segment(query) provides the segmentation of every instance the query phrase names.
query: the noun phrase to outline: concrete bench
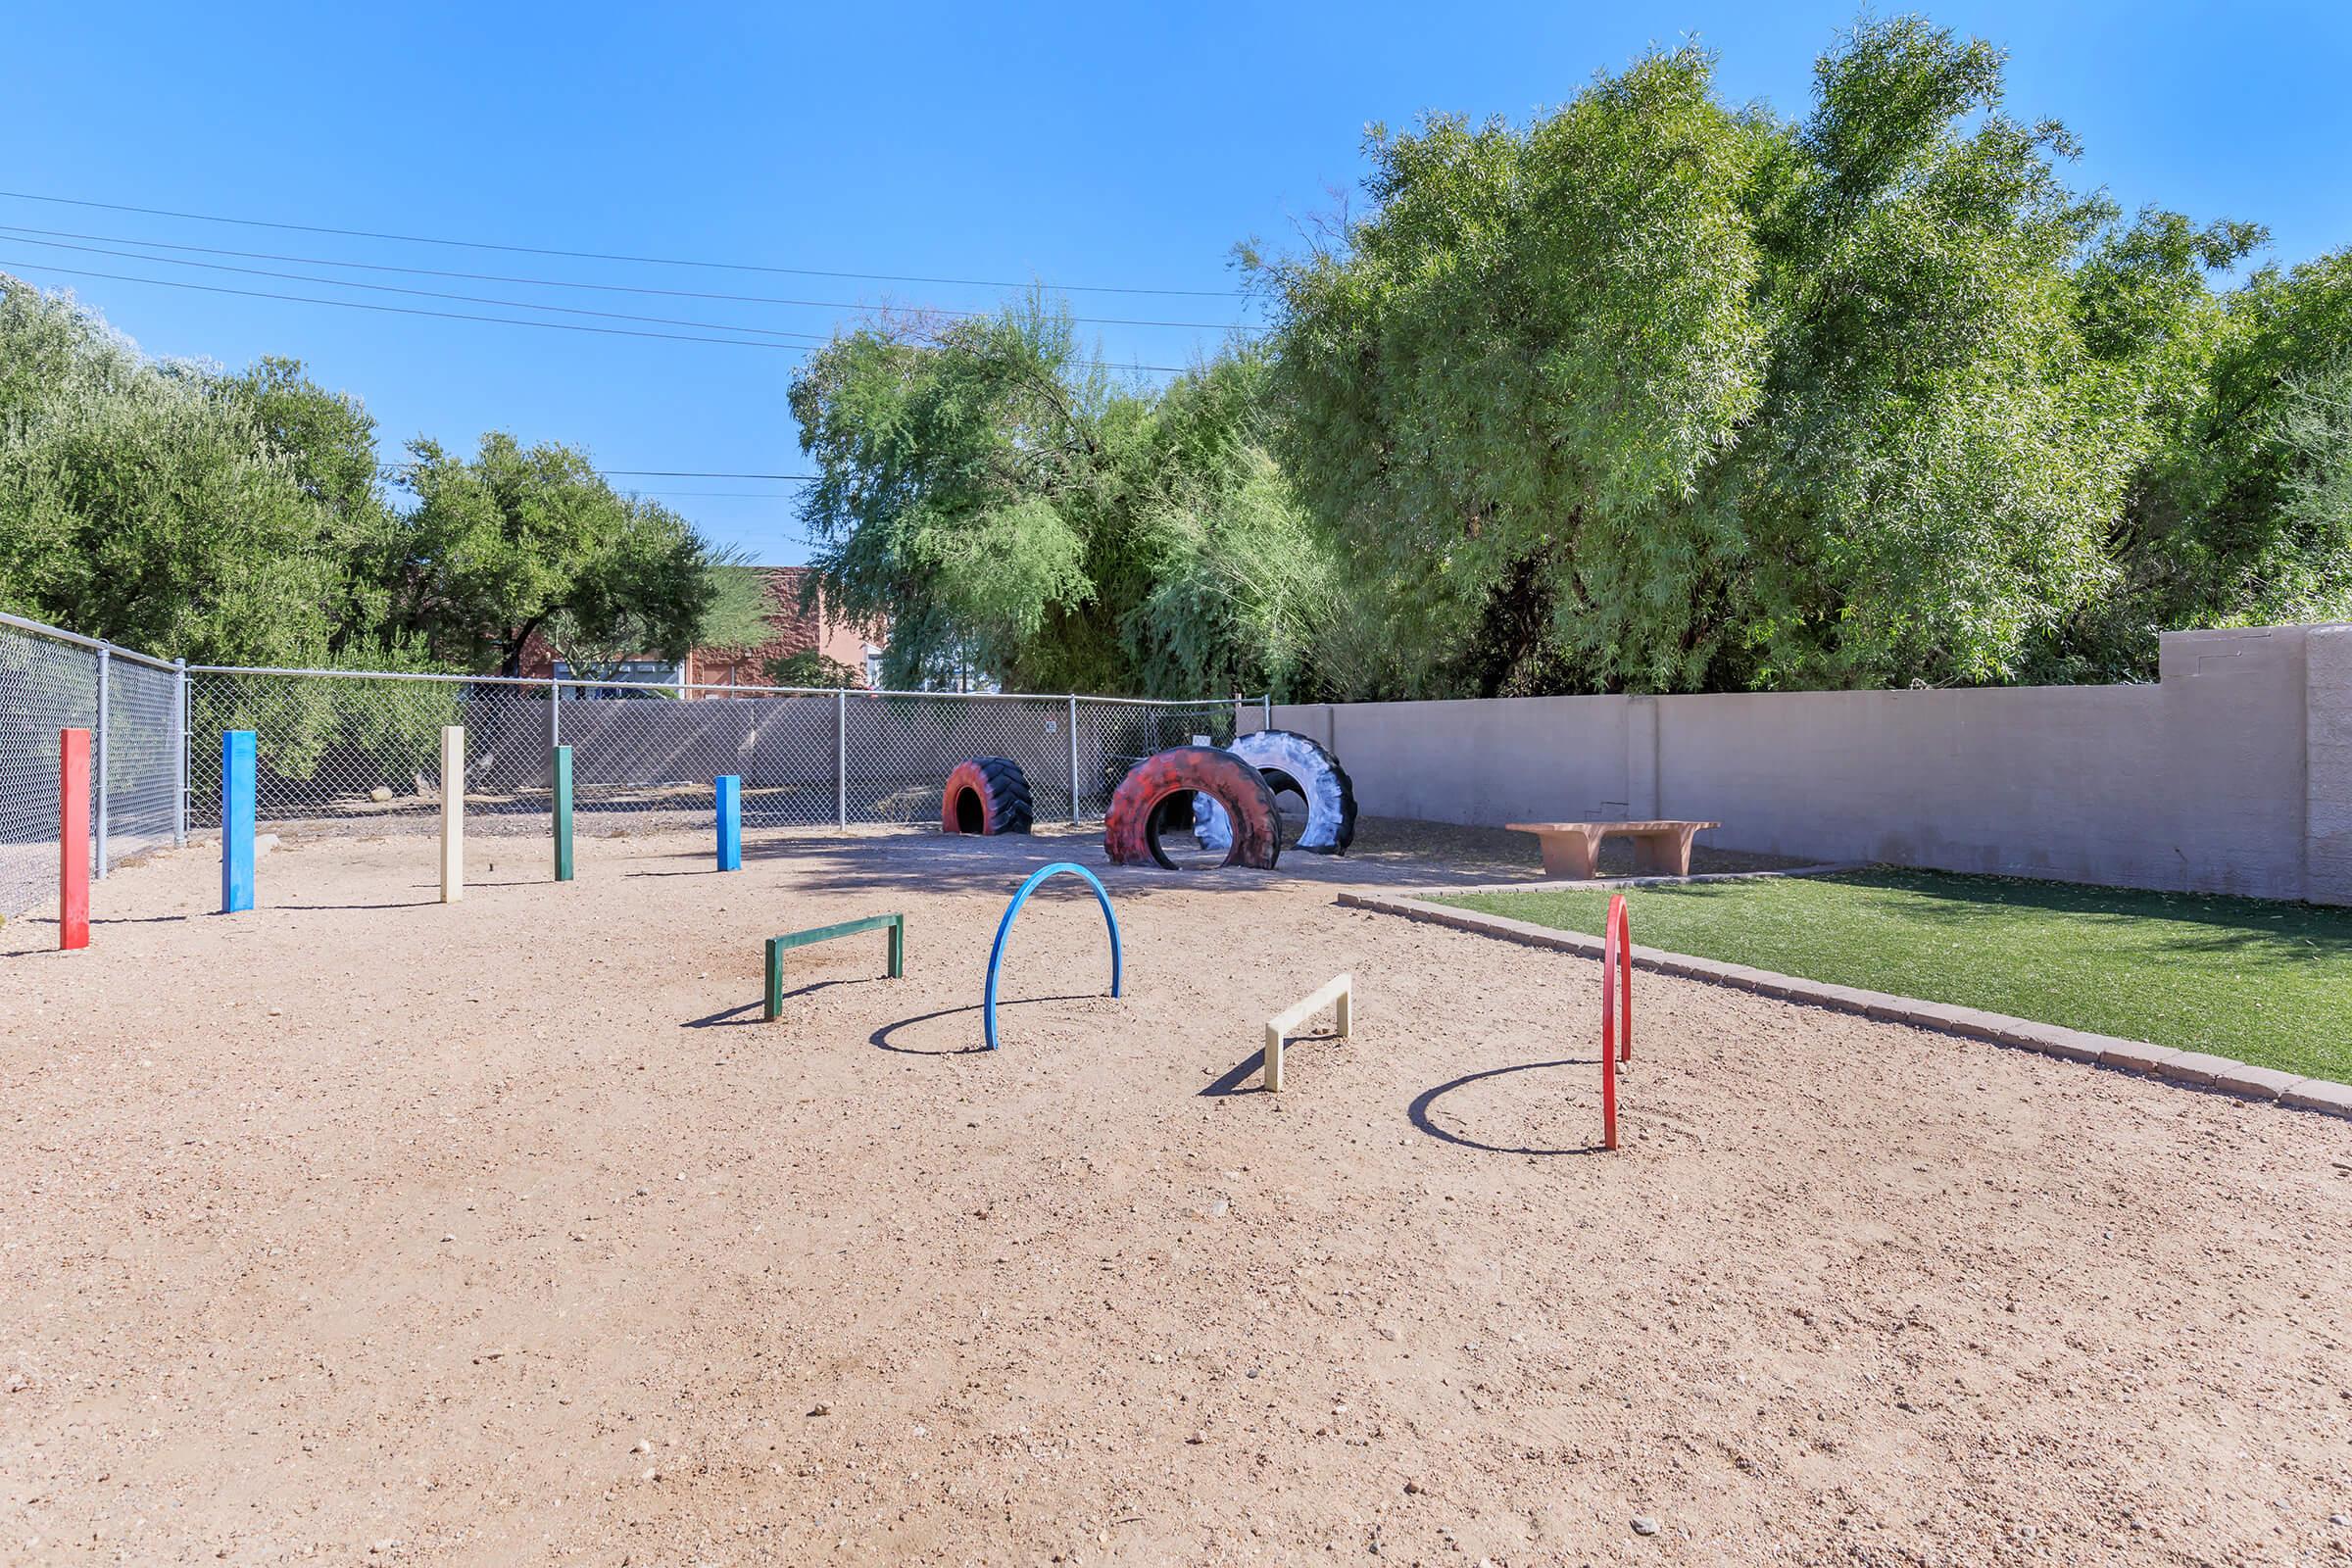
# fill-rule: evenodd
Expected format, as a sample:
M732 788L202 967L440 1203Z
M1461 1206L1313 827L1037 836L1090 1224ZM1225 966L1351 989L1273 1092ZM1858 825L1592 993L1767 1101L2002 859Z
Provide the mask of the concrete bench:
M1593 876L1600 842L1611 835L1631 838L1636 846L1636 875L1689 876L1692 840L1697 831L1721 826L1717 821L1648 820L1526 823L1505 824L1510 830L1534 833L1539 839L1545 877L1589 880Z

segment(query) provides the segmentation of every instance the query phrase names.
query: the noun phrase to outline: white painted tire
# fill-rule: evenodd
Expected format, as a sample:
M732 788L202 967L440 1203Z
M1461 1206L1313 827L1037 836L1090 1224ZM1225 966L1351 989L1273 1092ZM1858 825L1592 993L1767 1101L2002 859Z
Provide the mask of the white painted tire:
M1354 835L1357 809L1349 777L1327 748L1302 734L1280 730L1262 730L1242 737L1229 749L1262 772L1276 791L1294 790L1306 800L1308 813L1306 825L1291 848L1317 854L1345 854ZM1204 852L1229 849L1232 829L1221 807L1204 793L1195 795L1195 836Z

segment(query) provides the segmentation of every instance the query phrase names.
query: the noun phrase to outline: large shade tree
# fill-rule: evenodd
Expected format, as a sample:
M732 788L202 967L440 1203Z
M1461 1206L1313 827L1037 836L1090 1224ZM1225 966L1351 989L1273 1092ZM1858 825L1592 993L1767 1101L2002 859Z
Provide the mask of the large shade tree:
M339 575L331 546L342 524L311 492L244 390L198 367L151 362L72 301L0 276L0 601L30 614L157 653L201 661L291 663L322 661L343 622ZM330 403L355 419L366 416L300 380L295 367L277 370L286 399Z
M2000 52L1911 16L1865 21L1818 62L1812 107L1799 120L1721 103L1700 50L1653 54L1526 127L1436 117L1409 134L1373 133L1367 211L1298 257L1245 253L1277 305L1279 455L1351 578L1315 659L1319 683L1338 696L1969 682L2146 675L2161 627L2346 612L2344 542L2324 521L2312 386L2352 344L2352 264L2342 255L2228 283L2263 231L2152 210L2127 225L2103 199L2077 196L2059 172L2076 148L2063 127L2007 112Z
M469 460L420 438L401 475L414 504L396 506L382 479L375 421L356 399L320 387L297 361L267 357L242 372L148 358L76 302L0 275L0 605L163 656L225 663L514 671L534 634L590 670L636 652L677 657L695 645L753 646L766 638L763 584L676 514L647 499L616 494L578 450L490 433Z
M552 442L526 447L503 431L484 434L472 459L457 457L429 438L414 441L400 481L417 500L406 525L405 564L392 612L393 623L452 664L516 674L534 636L573 649L589 662L636 653L680 660L703 639L713 611L726 601L710 548L686 520L658 503L616 493L579 450Z
M1742 207L1764 136L1712 100L1707 58L1684 49L1598 83L1530 131L1439 116L1411 134L1371 133L1373 215L1348 227L1339 246L1282 264L1256 256L1280 307L1281 453L1302 498L1345 546L1351 568L1350 618L1324 672L1340 689L1451 690L1473 671L1480 690L1689 677L1703 669L1722 571L1740 555L1735 525L1683 502L1757 402L1763 325L1753 296L1760 255Z
M956 687L985 675L1012 689L1200 693L1287 683L1327 603L1322 557L1263 443L1264 357L1226 354L1159 390L1116 377L1083 357L1066 312L1037 300L952 324L889 322L844 334L812 359L791 389L803 448L820 470L802 507L819 548L811 590L833 612L856 623L888 623L885 684Z

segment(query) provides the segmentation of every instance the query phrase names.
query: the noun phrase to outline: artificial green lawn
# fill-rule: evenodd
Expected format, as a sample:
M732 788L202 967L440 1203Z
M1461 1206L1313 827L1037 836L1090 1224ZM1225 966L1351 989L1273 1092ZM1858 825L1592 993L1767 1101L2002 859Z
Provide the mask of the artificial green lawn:
M2104 1034L2213 1053L2310 1076L2352 1082L2352 910L2238 899L1910 871L1870 871L1631 889L1626 892L1635 944L1823 981L1994 1011ZM1439 902L1588 934L1599 934L1609 893L1601 888L1439 897Z

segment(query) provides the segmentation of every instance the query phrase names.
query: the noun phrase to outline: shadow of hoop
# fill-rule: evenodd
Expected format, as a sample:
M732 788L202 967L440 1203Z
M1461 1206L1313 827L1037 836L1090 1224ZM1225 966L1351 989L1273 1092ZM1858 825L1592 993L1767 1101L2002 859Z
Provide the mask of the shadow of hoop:
M1598 1058L1570 1058L1516 1064L1471 1073L1424 1091L1412 1101L1407 1112L1414 1126L1425 1135L1461 1147L1489 1152L1534 1156L1589 1155L1607 1152L1599 1142L1569 1148L1509 1147L1486 1143L1438 1125L1429 1113L1434 1102L1448 1093L1489 1080L1522 1072L1570 1067L1596 1067Z
M962 1047L927 1048L895 1043L892 1037L901 1031L934 1019L983 1010L984 1004L972 1004L916 1015L883 1026L869 1035L869 1044L882 1050L910 1054L941 1056L970 1054L988 1054L990 1048L984 1043ZM999 1000L999 1009L1048 1003L1102 1000L1100 992L1059 996Z

